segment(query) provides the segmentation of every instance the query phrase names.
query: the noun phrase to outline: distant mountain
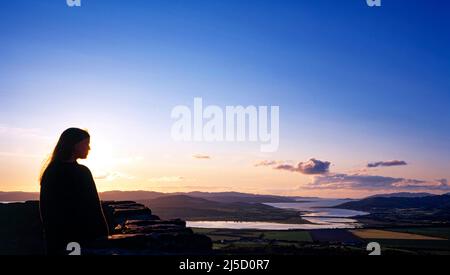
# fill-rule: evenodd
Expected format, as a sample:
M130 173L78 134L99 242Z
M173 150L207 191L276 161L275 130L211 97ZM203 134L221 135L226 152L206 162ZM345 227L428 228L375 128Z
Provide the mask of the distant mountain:
M37 192L0 192L0 202L7 202L22 201L35 200L39 200L39 193Z
M281 209L259 203L237 202L223 202L208 200L203 198L184 195L172 195L159 197L151 200L138 201L147 206L155 213L165 219L180 218L186 220L225 221L264 221L281 222L304 223L297 211Z
M384 197L385 198L397 197L402 198L413 198L420 197L435 196L435 194L421 192L421 193L402 192L398 192L400 193L393 193L383 194L379 194L367 197L368 198Z
M222 202L230 202L265 203L288 202L295 202L295 198L280 196L251 194L235 192L219 192L215 193L203 192L194 192L184 193L180 192L176 193L165 193L149 191L108 191L99 193L101 200L106 201L124 201L128 200L132 201L149 200L160 197L176 195L187 195L191 197L207 199L211 201ZM39 200L39 192L32 193L28 192L0 192L0 202L36 200Z
M238 202L259 203L288 202L294 202L295 200L291 198L287 197L271 195L263 195L253 194L234 192L218 192L214 193L206 192L199 192L199 191L184 193L186 192L168 193L164 193L149 191L109 191L100 193L101 200L149 200L161 197L177 195L184 195L195 198L201 198L206 199L211 201L222 202Z
M446 194L447 195L437 195L418 197L373 197L360 200L356 201L349 202L338 205L336 208L341 208L372 212L373 210L386 209L409 209L413 208L420 209L431 209L450 210L450 195Z
M265 203L288 202L295 202L295 199L288 197L272 195L265 195L253 194L234 192L216 192L218 193L201 192L195 191L197 192L181 193L177 194L185 194L191 197L204 198L212 201L221 202L230 202L228 203L236 202L259 203Z
M164 193L149 191L108 191L104 192L101 192L99 195L102 201L124 201L129 200L133 201L142 200L153 199L159 197L169 195L165 193Z
M152 199L157 197L167 195L162 193L147 191L109 191L105 192L99 193L100 198L105 201L109 201L114 200L116 201L133 200ZM0 202L28 201L35 200L39 200L39 192L0 192Z
M291 197L287 197L293 199L295 201L303 201L318 200L323 199L319 197L305 197L297 196L293 196Z

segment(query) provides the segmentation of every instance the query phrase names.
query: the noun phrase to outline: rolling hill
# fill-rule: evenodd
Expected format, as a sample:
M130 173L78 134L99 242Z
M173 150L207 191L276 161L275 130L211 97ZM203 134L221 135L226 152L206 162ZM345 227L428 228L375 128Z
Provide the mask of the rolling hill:
M367 225L377 226L382 225L397 226L401 225L408 226L448 226L450 223L450 195L440 195L420 197L373 197L341 204L335 207L369 212L370 214L359 218L360 221Z
M431 196L435 196L435 194L421 192L421 193L402 192L398 192L400 193L393 193L383 194L379 194L367 197L368 198L375 198L380 197L389 198L394 197L407 198L426 197Z
M214 193L204 192L200 192L196 192L182 193L177 194L185 194L191 197L196 197L218 202L237 202L260 203L265 203L292 202L296 202L293 198L281 196L271 195L265 195L253 194L234 192L220 192Z
M291 202L295 202L295 198L281 196L252 194L235 192L218 192L214 193L204 192L194 192L184 193L180 192L176 193L165 193L150 191L120 191L109 191L98 193L102 201L125 201L127 200L132 201L149 200L165 196L182 195L186 195L195 198L201 198L218 202L237 202L260 203ZM0 192L0 201L18 201L39 200L39 192Z
M152 199L159 197L168 195L167 194L158 192L148 191L121 191L115 190L117 191L108 191L99 193L101 200L106 201L133 201L151 199Z
M35 200L39 200L39 193L37 192L0 192L0 202L5 202L24 201Z
M237 202L223 202L208 200L203 198L193 197L185 195L170 195L148 200L138 201L152 209L153 212L165 219L179 218L187 220L196 221L204 220L209 221L264 221L288 223L307 223L300 216L298 211L288 210L276 208L259 203Z
M357 210L364 211L369 211L376 209L413 209L411 208L420 209L450 209L450 195L446 194L444 195L439 195L419 197L373 197L360 200L356 201L349 202L338 205L336 208L340 208Z

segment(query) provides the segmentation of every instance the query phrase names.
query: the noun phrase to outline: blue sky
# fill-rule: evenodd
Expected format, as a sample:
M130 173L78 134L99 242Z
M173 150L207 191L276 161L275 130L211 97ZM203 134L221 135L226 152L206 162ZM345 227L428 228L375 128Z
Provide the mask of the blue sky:
M336 172L356 168L367 162L400 159L412 164L402 170L379 171L385 176L428 179L449 178L450 148L450 4L444 1L398 0L383 0L381 8L369 8L363 0L341 1L204 0L156 1L83 0L80 8L68 8L64 0L2 1L0 12L0 123L4 128L37 129L47 136L54 137L63 129L76 124L101 132L104 139L117 139L113 146L123 146L128 140L127 150L121 153L131 155L170 152L170 109L177 104L191 105L195 96L202 96L205 104L226 105L279 105L281 112L281 136L280 151L265 158L303 161L313 158L331 161ZM258 146L188 144L180 150L187 154L201 152L218 155L224 152L237 154L243 150L250 155ZM0 152L28 148L2 137ZM151 142L156 146L137 145Z

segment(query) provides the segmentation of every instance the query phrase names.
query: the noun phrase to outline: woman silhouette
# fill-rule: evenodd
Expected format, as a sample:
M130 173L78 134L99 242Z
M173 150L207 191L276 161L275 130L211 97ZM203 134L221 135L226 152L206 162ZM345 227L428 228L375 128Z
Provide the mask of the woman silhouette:
M86 131L71 127L63 132L41 177L40 206L40 211L45 233L48 254L66 254L66 248L69 242L78 242L82 247L92 241L108 237L108 227L101 206L95 183L90 170L86 167L77 163L77 159L86 159L89 151L90 135Z

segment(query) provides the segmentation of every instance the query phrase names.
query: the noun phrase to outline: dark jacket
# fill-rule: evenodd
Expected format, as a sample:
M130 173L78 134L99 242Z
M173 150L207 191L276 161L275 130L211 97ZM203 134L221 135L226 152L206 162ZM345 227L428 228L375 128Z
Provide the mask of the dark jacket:
M90 171L88 168L75 162L73 163L59 163L50 164L44 173L41 181L40 204L40 211L43 224L48 253L51 254L59 254L65 251L67 244L71 242L78 242L82 247L92 241L99 238L108 236L108 227L102 209L94 180Z

